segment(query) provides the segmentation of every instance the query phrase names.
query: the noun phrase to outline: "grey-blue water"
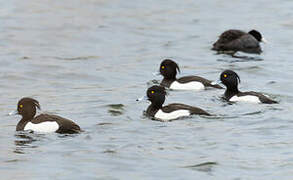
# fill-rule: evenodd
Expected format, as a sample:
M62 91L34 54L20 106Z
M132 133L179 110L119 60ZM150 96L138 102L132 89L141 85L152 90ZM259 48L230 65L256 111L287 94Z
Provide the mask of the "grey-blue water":
M144 0L125 1L113 0L61 0L57 1L19 0L0 1L0 112L1 116L0 151L0 179L162 179L246 179L292 179L293 157L293 86L292 82L293 72L292 58L293 44L293 2L289 0L252 0L242 1L212 0L186 0L182 1ZM154 80L160 81L162 77L155 77L152 73L158 70L160 62L165 58L173 58L181 68L180 76L195 74L215 81L223 69L233 69L240 75L242 82L239 89L264 92L281 103L274 105L247 104L241 103L230 105L220 100L223 90L210 90L198 92L182 91L170 92L166 103L179 102L200 107L218 116L210 118L195 116L180 121L166 122L151 121L142 115L149 102L135 102L136 98L142 96ZM73 120L86 131L78 135L68 136L53 134L16 134L15 128L20 116L7 116L8 113L16 108L17 101L26 95L35 98L40 102L42 109ZM263 45L264 54L254 55L249 59L237 59L210 51L211 46L221 32L231 28L246 30L258 29L270 43Z

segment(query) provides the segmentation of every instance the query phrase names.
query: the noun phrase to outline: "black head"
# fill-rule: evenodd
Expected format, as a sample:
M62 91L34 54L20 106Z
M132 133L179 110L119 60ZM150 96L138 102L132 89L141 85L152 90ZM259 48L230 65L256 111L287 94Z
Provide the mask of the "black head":
M164 76L164 78L169 79L176 79L177 71L177 69L179 73L180 71L179 66L174 61L169 59L166 59L162 61L160 67L160 74Z
M36 108L40 109L40 105L38 101L34 99L26 97L24 98L23 98L18 102L17 109L18 114L22 115L23 118L28 119L33 119L34 115L35 117L36 112Z
M247 33L251 34L257 41L261 42L263 38L262 37L261 33L258 31L256 30L252 30Z
M231 70L225 70L225 71L221 73L220 78L221 81L227 88L228 89L236 91L238 91L238 83L240 83L240 76L239 78L238 74Z
M150 102L151 100L152 105L153 105L159 108L162 107L163 104L165 100L166 92L164 87L155 85L149 88L148 89L146 95L147 93L147 97Z

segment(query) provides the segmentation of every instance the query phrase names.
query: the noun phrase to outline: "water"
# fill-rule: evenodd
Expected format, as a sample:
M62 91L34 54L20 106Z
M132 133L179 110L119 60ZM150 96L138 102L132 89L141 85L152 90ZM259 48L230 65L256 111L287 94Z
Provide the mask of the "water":
M293 173L292 106L293 102L292 83L293 69L291 56L293 48L293 14L291 1L266 0L252 1L201 0L193 1L129 1L77 0L55 1L12 0L1 2L0 23L0 81L1 85L0 104L1 121L0 148L0 167L1 179L171 179L291 179ZM200 92L170 92L166 103L179 102L200 107L218 116L210 118L196 116L179 121L165 123L148 120L142 114L149 104L145 102L137 103L136 98L144 95L147 88L155 80L160 81L161 77L153 76L153 72L158 70L159 64L165 58L171 58L178 62L182 72L180 76L194 74L215 80L223 69L234 69L243 79L239 89L265 92L281 103L276 105L227 104L219 99L224 90L211 90ZM17 101L26 95L38 99L42 109L75 120L86 132L72 136L53 134L44 135L15 133L15 127L20 117L6 115L16 108ZM249 59L236 59L210 51L211 45L220 33L229 28L248 30L254 28L260 31L270 43L263 46L264 54L253 56Z

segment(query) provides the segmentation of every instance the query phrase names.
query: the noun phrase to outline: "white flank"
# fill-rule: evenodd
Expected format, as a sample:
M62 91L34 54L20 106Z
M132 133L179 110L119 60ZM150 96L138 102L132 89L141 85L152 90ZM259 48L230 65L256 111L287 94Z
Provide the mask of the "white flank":
M205 89L204 85L200 82L194 81L187 83L180 83L176 81L175 81L170 85L170 89L179 90L203 90Z
M261 102L257 96L248 95L244 96L240 96L240 97L236 95L232 96L234 97L231 97L229 101L234 102L238 102L236 101L241 102L246 102L257 103L261 103Z
M178 110L168 113L163 112L161 109L155 114L155 118L165 121L167 121L179 118L180 117L189 116L190 114L189 110Z
M54 132L57 130L58 130L59 126L57 122L53 121L46 121L48 122L44 122L36 124L29 122L25 125L24 130L31 130L37 132L47 133Z

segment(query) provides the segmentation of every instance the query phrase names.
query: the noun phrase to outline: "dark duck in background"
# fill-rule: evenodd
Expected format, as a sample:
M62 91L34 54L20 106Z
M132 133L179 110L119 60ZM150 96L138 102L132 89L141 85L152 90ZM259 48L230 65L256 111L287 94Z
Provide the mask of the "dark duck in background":
M233 55L238 51L244 52L247 53L258 54L262 53L260 42L266 42L266 41L262 36L260 32L256 30L252 30L247 33L243 31L231 29L224 32L220 35L218 40L213 44L212 50L218 51L220 53L230 54Z

